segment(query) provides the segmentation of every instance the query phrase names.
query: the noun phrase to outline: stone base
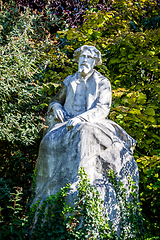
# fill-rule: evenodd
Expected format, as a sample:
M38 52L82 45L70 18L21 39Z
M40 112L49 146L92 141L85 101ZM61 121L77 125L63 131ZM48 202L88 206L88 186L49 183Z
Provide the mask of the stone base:
M138 168L136 162L133 157L131 147L135 145L135 141L121 128L116 124L111 121L106 119L103 123L97 124L84 123L77 125L71 130L67 132L66 129L66 123L60 123L54 126L54 128L45 135L41 142L37 164L36 166L37 170L37 177L36 194L33 204L41 197L43 201L48 196L57 192L69 182L71 185L71 189L68 194L67 203L73 206L77 195L78 173L80 167L83 167L90 180L91 185L95 186L100 193L100 197L104 202L104 207L109 220L113 222L113 226L118 233L119 231L120 217L115 190L109 180L108 176L108 172L111 168L115 173L117 177L117 182L121 181L126 189L128 190L128 176L131 176L138 187L139 177Z

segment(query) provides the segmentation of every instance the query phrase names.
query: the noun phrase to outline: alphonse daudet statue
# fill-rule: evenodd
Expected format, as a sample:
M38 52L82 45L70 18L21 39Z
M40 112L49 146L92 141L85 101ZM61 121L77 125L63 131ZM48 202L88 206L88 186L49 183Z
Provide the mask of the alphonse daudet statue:
M65 79L61 88L54 98L50 101L47 114L47 121L49 125L48 131L41 141L37 163L37 181L35 202L40 197L44 199L48 196L57 192L68 183L71 183L71 197L76 192L77 174L80 167L84 167L85 171L88 175L92 184L98 189L104 202L105 209L109 219L118 224L116 209L117 209L116 196L115 192L110 183L107 174L109 169L113 169L117 176L118 181L120 180L127 186L127 176L130 175L138 186L138 170L137 165L132 155L136 141L131 137L117 124L107 118L111 107L111 85L109 80L94 69L95 66L101 64L101 53L93 46L84 45L75 51L74 57L78 64L78 71Z

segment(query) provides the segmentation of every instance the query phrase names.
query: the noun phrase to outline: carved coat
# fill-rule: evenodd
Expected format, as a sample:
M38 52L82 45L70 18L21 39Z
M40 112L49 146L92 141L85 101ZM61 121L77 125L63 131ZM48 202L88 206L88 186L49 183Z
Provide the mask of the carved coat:
M81 121L84 121L94 123L101 121L99 120L105 119L108 115L110 110L111 104L111 88L110 81L105 77L95 70L94 70L93 74L88 78L85 85L86 91L85 93L86 103L85 102L86 107L85 112L75 110L76 94L79 83L80 85L80 81L78 78L78 72L72 75L67 77L64 81L64 85L62 89L57 93L55 97L51 99L50 104L56 103L60 103L64 108L65 112L71 117L69 118L77 116ZM79 97L79 93L77 97L78 99Z

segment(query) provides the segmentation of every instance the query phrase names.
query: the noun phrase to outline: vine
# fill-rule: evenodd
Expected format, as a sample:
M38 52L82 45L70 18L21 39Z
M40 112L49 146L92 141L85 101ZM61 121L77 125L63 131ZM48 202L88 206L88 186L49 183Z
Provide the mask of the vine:
M67 205L65 200L67 196L70 184L63 188L57 193L54 195L50 195L42 204L41 199L34 204L31 208L29 216L29 221L25 227L30 226L31 232L30 232L32 240L45 240L49 238L54 240L65 239L69 240L72 239L78 240L79 239L111 239L115 240L130 239L142 239L144 232L142 222L141 210L137 194L137 187L129 176L129 186L131 199L128 202L127 197L126 190L121 182L117 183L116 176L112 170L110 170L108 176L116 192L119 208L121 220L121 233L119 237L108 220L104 210L103 203L98 192L95 187L91 186L89 179L83 168L80 168L79 173L79 181L77 189L77 196L74 207Z
M130 176L128 176L129 190L130 197L128 198L126 191L128 191L124 188L124 184L121 182L118 183L117 180L116 175L113 170L110 170L108 175L110 180L116 192L117 200L119 207L121 221L120 225L121 229L121 232L120 239L142 239L142 236L144 236L144 231L141 211L140 204L138 197L138 188L135 184Z

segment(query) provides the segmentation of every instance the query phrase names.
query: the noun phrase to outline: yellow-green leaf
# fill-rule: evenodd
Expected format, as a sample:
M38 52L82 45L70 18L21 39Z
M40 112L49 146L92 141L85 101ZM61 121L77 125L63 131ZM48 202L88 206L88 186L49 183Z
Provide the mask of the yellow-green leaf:
M149 116L148 121L152 122L153 124L155 121L155 120L153 116Z
M149 108L145 110L145 114L152 116L156 115L155 114L155 110L153 108Z
M89 36L90 35L93 33L93 29L89 29L88 32Z
M141 111L137 109L131 109L133 110L129 111L129 113L140 115L141 113Z

